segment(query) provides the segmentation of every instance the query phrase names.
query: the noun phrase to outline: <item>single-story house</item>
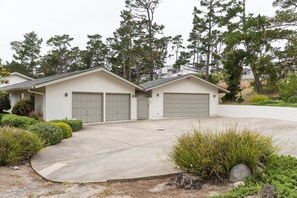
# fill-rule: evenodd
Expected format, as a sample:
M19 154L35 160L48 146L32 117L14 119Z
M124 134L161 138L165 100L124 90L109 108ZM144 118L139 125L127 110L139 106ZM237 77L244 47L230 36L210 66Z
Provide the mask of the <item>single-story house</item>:
M29 79L26 81L2 87L0 89L9 93L12 106L24 96L25 98L34 97L35 105L35 110L43 113L46 120L59 119L80 119L86 123L90 123L146 119L150 119L168 117L190 117L209 116L216 115L216 107L218 104L218 92L227 92L227 90L192 75L183 76L153 81L138 85L132 83L103 68L93 68L85 70L73 72L37 79Z

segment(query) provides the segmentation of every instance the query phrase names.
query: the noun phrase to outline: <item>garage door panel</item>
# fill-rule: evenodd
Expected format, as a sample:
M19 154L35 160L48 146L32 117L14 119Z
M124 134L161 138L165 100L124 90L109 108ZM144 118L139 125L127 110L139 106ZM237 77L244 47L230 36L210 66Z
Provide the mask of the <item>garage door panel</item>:
M100 93L84 93L76 92L72 94L72 118L79 119L83 121L84 123L101 122L103 121L103 95Z
M209 95L207 94L198 94L178 93L164 93L164 117L189 117L208 116L209 114Z
M106 94L106 121L115 121L126 120L130 120L130 94Z

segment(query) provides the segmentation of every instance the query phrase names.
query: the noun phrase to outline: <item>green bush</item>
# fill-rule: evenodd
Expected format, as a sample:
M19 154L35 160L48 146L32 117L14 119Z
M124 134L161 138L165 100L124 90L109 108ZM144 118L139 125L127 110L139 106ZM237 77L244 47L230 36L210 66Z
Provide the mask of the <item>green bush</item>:
M255 103L252 104L254 105L265 106L269 106L284 107L297 107L297 103L289 103L282 100L268 100L264 101Z
M71 127L73 132L76 132L82 129L83 125L82 121L80 120L70 120L64 119L62 120L52 120L49 122L62 122L67 124Z
M42 149L44 145L44 141L39 137L35 134L31 133L31 132L20 129L4 127L0 129L0 165L8 165L17 164L29 159Z
M268 100L268 97L265 95L254 95L254 97L253 95L251 99L252 103L254 103L260 102Z
M24 99L22 100L21 100L17 103L15 105L12 110L12 113L18 115L25 116L29 116L30 112L32 112L34 109L34 102L32 100L28 99Z
M297 95L293 96L292 96L288 98L288 102L291 103L297 103Z
M72 129L68 124L61 122L52 122L54 125L59 127L63 132L63 139L68 138L72 136Z
M38 121L32 118L27 117L23 116L20 116L12 114L4 114L1 119L1 126L7 126L19 128L26 129L31 125L36 124Z
M9 110L11 108L10 101L9 102L8 94L0 93L0 110L1 114L4 110Z
M282 99L286 101L288 101L289 98L297 95L297 76L296 74L292 74L288 76L287 79L284 80L279 83L279 94Z
M248 129L239 130L236 128L230 128L223 131L214 133L210 132L204 132L195 130L191 133L185 134L178 138L177 142L173 147L170 153L170 157L175 164L181 169L192 172L205 179L227 179L231 168L238 164L243 163L245 164L255 172L257 164L261 163L265 164L267 158L274 154L279 149L275 146L273 146L273 141L271 136L264 136Z
M46 122L39 122L39 123L32 125L28 127L28 130L38 135L45 141L45 145L47 146L50 145L54 145L59 143L63 138L63 132L60 128L60 127L54 125L54 124Z

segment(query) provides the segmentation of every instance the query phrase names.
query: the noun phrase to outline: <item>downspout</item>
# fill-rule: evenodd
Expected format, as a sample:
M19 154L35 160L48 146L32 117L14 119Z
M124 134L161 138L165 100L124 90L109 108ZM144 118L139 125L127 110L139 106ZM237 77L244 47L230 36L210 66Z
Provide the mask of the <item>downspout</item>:
M29 89L28 88L28 92L31 93L40 95L44 96L45 94L40 92L32 91Z

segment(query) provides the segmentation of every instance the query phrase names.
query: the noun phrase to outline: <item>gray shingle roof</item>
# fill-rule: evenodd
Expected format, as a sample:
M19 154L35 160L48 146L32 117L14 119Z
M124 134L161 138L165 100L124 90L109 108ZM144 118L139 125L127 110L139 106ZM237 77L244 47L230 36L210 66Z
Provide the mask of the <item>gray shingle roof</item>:
M63 78L68 77L82 73L93 70L98 69L100 68L98 67L94 68L93 68L85 70L71 72L57 75L55 75L47 77L36 79L31 80L15 84L6 86L0 88L0 92L2 90L8 90L6 91L13 90L17 90L30 89L37 85L53 81L58 80Z
M145 89L149 89L154 87L157 86L170 82L176 80L186 77L184 76L176 76L176 77L161 79L150 81L149 81L145 83L139 85Z
M193 77L200 80L201 81L205 83L215 87L218 88L220 93L228 93L229 91L217 85L204 80L192 74L188 74L186 75L173 77L171 78L162 79L151 81L141 84L139 85L142 87L146 90L149 90L155 87L160 86L164 84L170 83L170 82L185 78L189 77Z

